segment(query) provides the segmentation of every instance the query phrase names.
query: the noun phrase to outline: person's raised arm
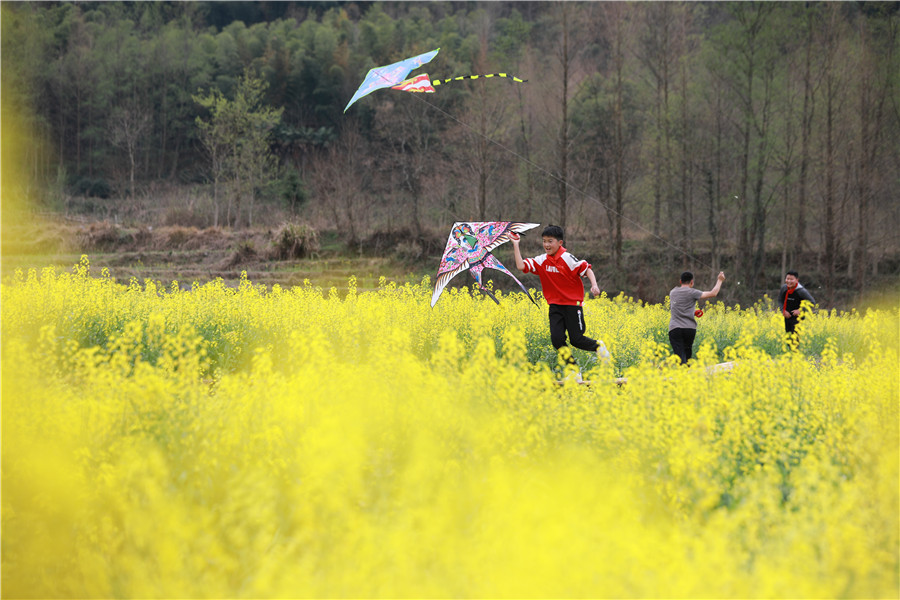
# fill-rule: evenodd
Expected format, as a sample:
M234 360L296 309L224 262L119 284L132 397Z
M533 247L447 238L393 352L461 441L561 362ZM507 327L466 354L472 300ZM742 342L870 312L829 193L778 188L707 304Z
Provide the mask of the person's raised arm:
M518 233L514 232L510 232L509 235L510 240L513 246L514 254L516 265L519 271L524 272L525 270L525 264L520 251L519 247L520 237Z
M716 283L712 289L708 291L702 292L700 299L705 299L717 296L725 279L725 275L724 272L719 272Z
M597 283L595 275L590 267L585 271L584 275L589 281L591 285L590 291L592 295L596 297L600 294L600 290Z

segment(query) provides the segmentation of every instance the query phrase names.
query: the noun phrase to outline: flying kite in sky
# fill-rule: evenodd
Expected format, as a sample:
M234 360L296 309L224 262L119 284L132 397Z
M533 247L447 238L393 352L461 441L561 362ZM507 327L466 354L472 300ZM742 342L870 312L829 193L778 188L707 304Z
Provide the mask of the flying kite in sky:
M535 302L528 291L516 277L491 254L494 249L508 241L510 232L521 233L536 227L538 223L500 222L456 222L453 226L447 242L436 278L431 304L432 308L444 289L452 278L469 268L481 291L499 304L498 300L484 285L481 272L486 268L493 268L512 277L533 303Z
M430 52L406 59L390 65L370 69L365 79L344 110L344 113L355 101L377 90L402 84L411 71L429 62L437 55L439 48Z
M440 49L438 48L430 52L406 59L390 65L370 69L365 79L345 108L344 113L356 101L378 89L389 88L405 91L416 92L435 93L435 87L446 83L468 79L491 78L495 77L508 78L521 83L527 81L504 73L498 73L483 75L471 75L431 81L428 74L421 74L409 79L407 77L411 71L429 62L436 56Z

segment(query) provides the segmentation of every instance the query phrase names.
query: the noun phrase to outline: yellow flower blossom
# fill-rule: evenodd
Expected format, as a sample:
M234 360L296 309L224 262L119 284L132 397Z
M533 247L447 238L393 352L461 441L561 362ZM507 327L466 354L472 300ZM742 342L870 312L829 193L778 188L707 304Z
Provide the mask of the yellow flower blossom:
M400 285L382 280L378 291L359 293L352 278L346 290L253 285L244 275L234 288L220 280L186 289L153 281L118 283L105 272L95 277L86 256L69 272L18 273L2 285L2 581L8 597L896 597L899 581L898 309L811 313L804 322L798 352L785 348L778 314L763 304L749 308L708 307L698 330L696 360L687 368L668 357L666 307L605 296L585 303L590 337L604 339L614 356L611 370L589 353L572 351L591 386L558 385L557 357L549 342L545 312L519 293L503 294L499 305L466 288L447 290L433 309L429 280ZM711 372L706 368L727 360L736 363L731 371Z

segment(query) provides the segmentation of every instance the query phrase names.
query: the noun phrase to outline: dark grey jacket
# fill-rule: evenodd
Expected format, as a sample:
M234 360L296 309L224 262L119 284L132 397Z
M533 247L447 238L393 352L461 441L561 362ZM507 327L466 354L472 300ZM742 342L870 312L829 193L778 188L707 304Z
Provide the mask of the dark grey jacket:
M779 308L791 312L800 308L801 302L805 300L815 305L815 301L811 294L799 283L797 287L791 294L787 294L788 289L786 284L782 284L778 299ZM797 323L798 317L793 316L785 318L786 323L793 325Z

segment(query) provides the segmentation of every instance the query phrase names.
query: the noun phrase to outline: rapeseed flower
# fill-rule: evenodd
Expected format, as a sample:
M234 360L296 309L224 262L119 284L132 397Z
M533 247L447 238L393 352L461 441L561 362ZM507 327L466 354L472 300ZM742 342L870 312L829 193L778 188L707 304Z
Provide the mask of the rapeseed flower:
M2 582L9 597L469 597L896 597L898 586L898 451L898 310L809 314L797 353L782 346L777 312L708 306L697 339L697 360L687 369L668 357L666 305L646 305L621 296L587 301L588 335L606 340L615 361L610 371L586 353L573 352L591 386L557 385L556 356L550 351L545 314L521 294L503 294L499 306L466 289L448 290L432 310L430 282L400 285L384 281L377 292L359 293L352 278L346 291L305 285L270 289L242 279L235 288L216 281L187 290L150 281L119 284L106 273L92 274L86 257L69 273L20 273L2 285ZM705 368L725 360L736 363L731 371L715 374Z

